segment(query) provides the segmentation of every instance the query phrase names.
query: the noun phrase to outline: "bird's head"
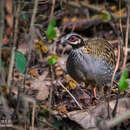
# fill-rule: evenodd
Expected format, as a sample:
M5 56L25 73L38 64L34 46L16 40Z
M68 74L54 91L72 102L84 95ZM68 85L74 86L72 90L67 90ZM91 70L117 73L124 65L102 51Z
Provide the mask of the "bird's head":
M61 43L67 44L66 43L70 44L73 48L78 48L84 45L84 43L83 38L79 35L75 33L72 33L68 34L61 39Z

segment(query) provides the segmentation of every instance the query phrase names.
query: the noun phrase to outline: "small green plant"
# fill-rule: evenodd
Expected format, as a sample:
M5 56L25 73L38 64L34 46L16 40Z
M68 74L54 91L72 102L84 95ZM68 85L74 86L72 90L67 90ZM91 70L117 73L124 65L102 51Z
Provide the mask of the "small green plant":
M58 56L57 55L53 55L48 58L49 65L54 65L58 59Z
M56 26L56 22L54 18L53 17L47 29L46 34L47 38L50 40L51 40L56 37L56 30L53 28Z
M54 65L56 63L56 59L52 57L53 58L49 58L48 61L50 65Z
M109 20L107 21L111 20L111 15L109 14L100 14L100 17L105 20Z
M121 91L125 91L128 87L128 82L126 80L128 77L128 71L126 70L124 71L123 71L122 75L119 81L119 87Z

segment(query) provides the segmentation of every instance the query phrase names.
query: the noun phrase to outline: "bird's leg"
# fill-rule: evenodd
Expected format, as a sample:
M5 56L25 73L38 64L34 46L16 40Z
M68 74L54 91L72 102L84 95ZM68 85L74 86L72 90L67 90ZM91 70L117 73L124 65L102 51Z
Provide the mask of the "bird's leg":
M94 87L93 90L94 97L96 100L96 87Z
M94 105L98 104L97 91L96 92L97 88L97 87L96 85L93 89L93 92L92 103L90 104Z

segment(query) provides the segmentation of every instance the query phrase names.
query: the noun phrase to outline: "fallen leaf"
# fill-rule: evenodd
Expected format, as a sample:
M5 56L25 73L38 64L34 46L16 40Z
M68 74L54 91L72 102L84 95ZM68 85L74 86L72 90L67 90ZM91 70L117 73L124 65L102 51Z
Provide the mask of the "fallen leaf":
M29 72L30 75L36 78L40 77L39 76L38 70L35 68L31 68Z
M5 4L7 12L10 14L12 13L12 9L14 8L12 8L13 4L13 1L7 0L6 0L6 4Z
M36 95L36 99L41 101L47 99L49 94L49 86L52 84L48 81L45 81L45 77L46 77L48 73L44 73L43 75L39 76L40 77L32 82L31 87L33 90L37 90L38 92Z
M103 102L105 103L102 103L95 107L89 107L89 109L85 110L72 111L72 112L67 113L67 115L69 118L70 119L76 122L80 125L85 129L94 128L96 128L97 124L97 122L102 121L106 119L107 119L108 115L107 114L108 110L107 109L107 103ZM121 98L123 99L119 99L118 107L117 110L117 114L121 114L121 113L125 112L130 109L130 103L129 105L130 98ZM114 100L110 102L110 116L111 114L111 113L115 105L115 102L117 101Z
M67 114L68 112L66 107L61 104L60 103L57 107L58 112L62 113L63 114Z

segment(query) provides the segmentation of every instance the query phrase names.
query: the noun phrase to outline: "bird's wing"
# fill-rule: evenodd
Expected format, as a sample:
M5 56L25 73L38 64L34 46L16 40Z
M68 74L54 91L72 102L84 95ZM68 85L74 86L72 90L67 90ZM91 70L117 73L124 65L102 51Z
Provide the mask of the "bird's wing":
M99 58L99 57L111 64L114 65L116 64L114 51L110 43L105 40L106 39L98 38L93 38L95 39L91 39L84 42L85 44L82 49L83 51L83 53L87 53L95 57L95 58Z

